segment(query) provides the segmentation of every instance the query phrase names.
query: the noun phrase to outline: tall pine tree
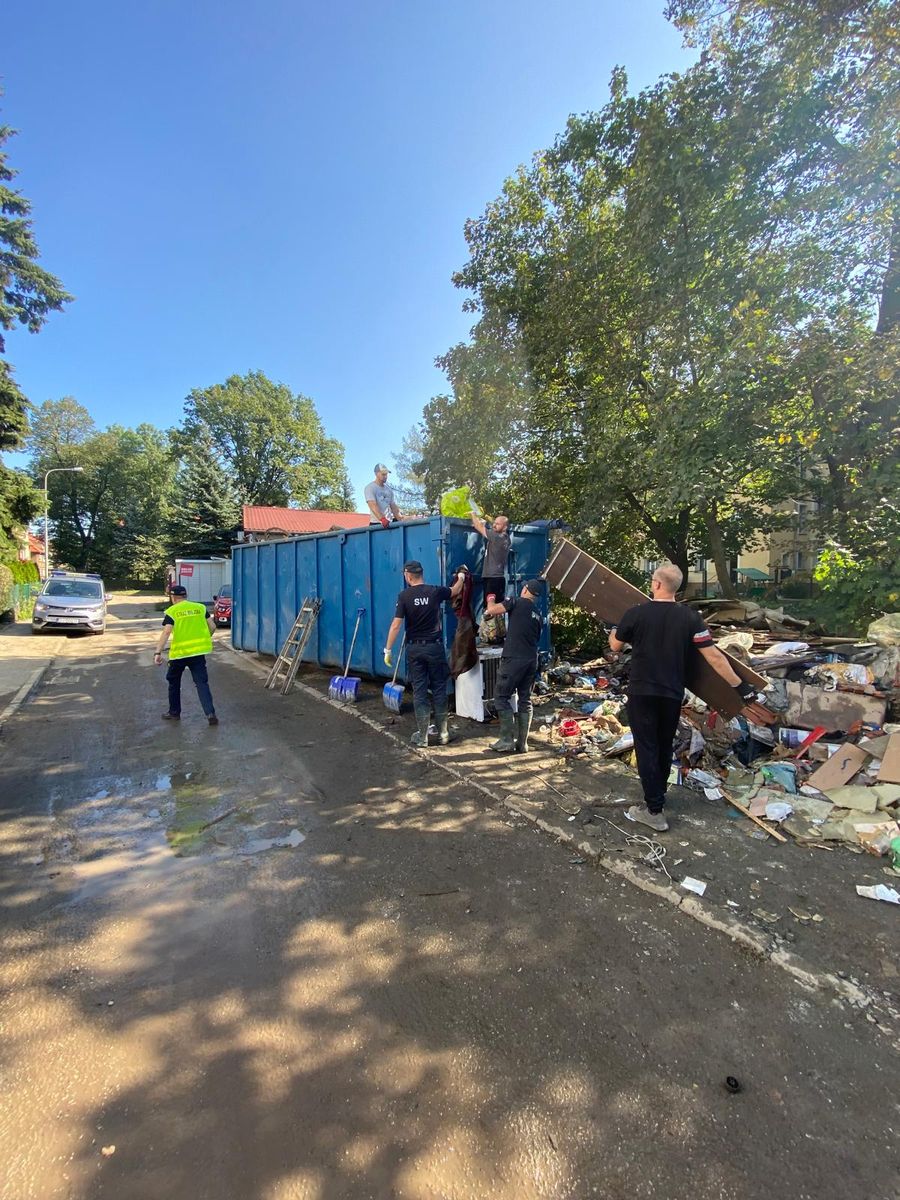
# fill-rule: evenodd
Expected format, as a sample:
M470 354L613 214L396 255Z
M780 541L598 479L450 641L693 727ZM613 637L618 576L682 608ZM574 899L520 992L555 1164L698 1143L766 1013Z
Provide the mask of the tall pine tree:
M241 521L241 508L233 482L218 458L210 440L202 438L186 446L176 478L175 491L169 506L168 537L173 557L205 557L229 553Z

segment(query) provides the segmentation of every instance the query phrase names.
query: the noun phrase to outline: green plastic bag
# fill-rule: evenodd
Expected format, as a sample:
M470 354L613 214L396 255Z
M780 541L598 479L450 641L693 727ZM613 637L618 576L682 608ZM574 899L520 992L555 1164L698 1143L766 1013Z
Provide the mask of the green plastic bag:
M448 490L440 496L440 512L442 516L467 519L472 512L479 516L481 515L481 510L474 498L468 484Z

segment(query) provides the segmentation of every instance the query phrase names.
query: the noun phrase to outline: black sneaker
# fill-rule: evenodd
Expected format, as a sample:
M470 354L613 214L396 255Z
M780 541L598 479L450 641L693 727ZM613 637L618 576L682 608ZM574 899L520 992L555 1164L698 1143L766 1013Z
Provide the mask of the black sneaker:
M207 717L209 726L214 726L218 725L219 721L217 716L214 714Z
M180 713L163 712L162 717L163 720L174 721L180 721Z

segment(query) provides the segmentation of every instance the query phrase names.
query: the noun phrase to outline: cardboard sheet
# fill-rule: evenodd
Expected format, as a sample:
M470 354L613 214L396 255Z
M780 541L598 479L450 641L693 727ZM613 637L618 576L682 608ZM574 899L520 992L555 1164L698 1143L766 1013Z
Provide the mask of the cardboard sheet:
M881 767L877 776L879 783L900 783L900 733L893 733L890 737L887 748L883 754Z
M809 785L825 793L848 784L868 761L870 756L858 746L853 744L844 744L820 767L811 775L808 781Z

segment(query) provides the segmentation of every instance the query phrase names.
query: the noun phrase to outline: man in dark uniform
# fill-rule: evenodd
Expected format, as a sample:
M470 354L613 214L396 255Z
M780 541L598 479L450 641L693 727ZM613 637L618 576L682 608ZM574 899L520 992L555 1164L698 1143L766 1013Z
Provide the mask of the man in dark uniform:
M422 563L412 559L404 565L404 577L407 587L399 593L394 618L389 629L384 650L384 662L387 667L393 667L391 651L394 642L405 622L408 666L412 686L417 730L411 738L411 746L427 747L431 706L429 700L429 690L432 694L440 745L449 743L447 687L450 675L444 644L441 605L454 598L461 592L464 580L460 575L451 587L424 584Z
M628 808L626 816L662 833L670 828L663 813L672 758L672 746L684 697L685 681L692 646L696 647L717 673L737 690L743 702L753 699L757 689L741 681L722 652L715 646L703 620L695 610L676 603L675 596L682 583L682 571L673 564L663 564L652 574L650 602L630 607L608 637L612 651L619 653L627 642L632 648L627 707L645 803Z
M508 626L496 684L495 702L500 723L500 738L489 747L498 753L527 752L533 710L531 695L538 664L538 647L544 621L534 602L544 593L546 586L544 579L532 579L525 584L518 598L511 598L490 604L484 611L487 617L508 613ZM513 714L511 700L514 691L517 695L517 714Z

